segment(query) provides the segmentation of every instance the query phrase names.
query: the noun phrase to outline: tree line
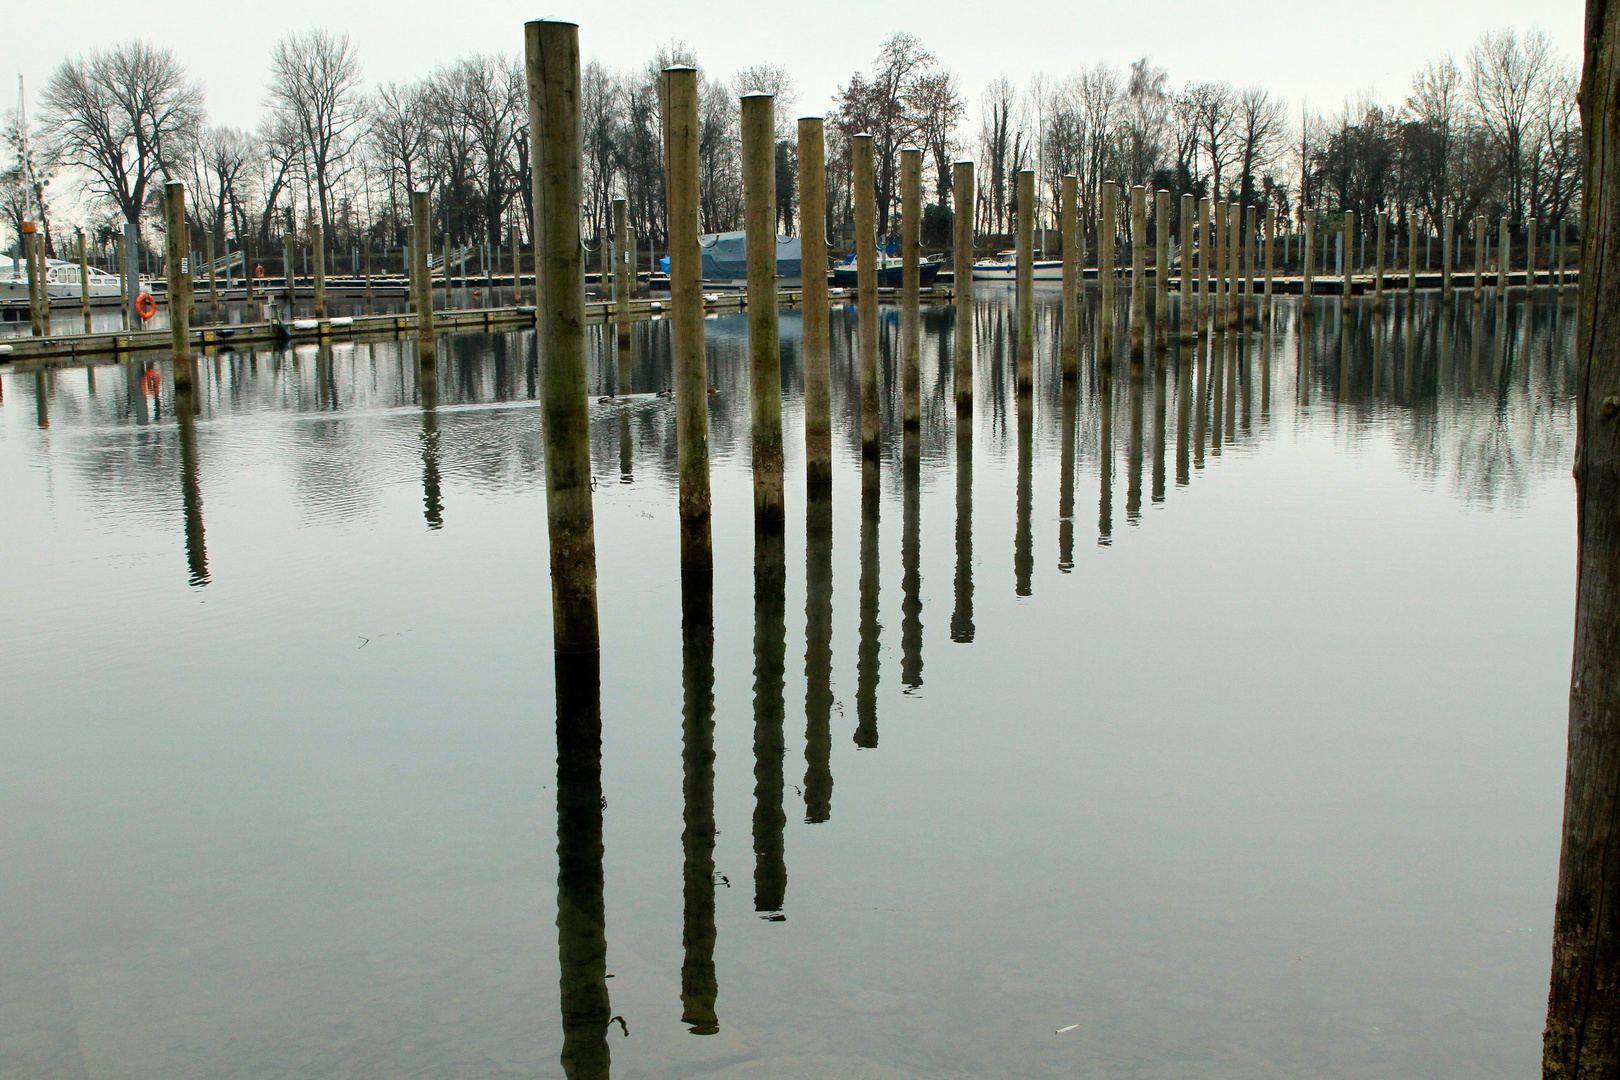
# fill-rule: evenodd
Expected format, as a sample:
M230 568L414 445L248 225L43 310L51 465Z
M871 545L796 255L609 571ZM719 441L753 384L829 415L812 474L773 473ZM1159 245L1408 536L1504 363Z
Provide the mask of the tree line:
M1485 34L1460 63L1447 56L1423 66L1400 105L1359 97L1331 114L1288 105L1264 87L1193 81L1178 87L1146 57L1119 69L1102 62L1061 78L995 79L981 93L974 134L957 77L913 34L894 33L870 63L838 87L827 121L827 234L837 249L853 246L852 135L873 135L879 235L897 230L899 150L919 146L925 159L925 245L945 247L951 234L951 162L969 155L978 162L974 229L985 242L1004 243L1018 212L1015 177L1024 168L1037 172L1037 220L1050 225L1061 176L1076 175L1083 219L1095 223L1104 180L1275 207L1285 222L1307 211L1378 213L1437 232L1446 215L1508 217L1517 231L1529 218L1573 224L1579 207L1581 134L1574 67L1540 32ZM482 52L448 62L418 80L366 86L359 52L349 36L315 29L286 35L273 45L264 114L253 129L208 123L204 91L171 51L138 40L63 61L37 94L28 131L17 111L6 114L2 133L12 159L0 176L0 220L16 237L24 217L42 221L53 254L51 181L69 174L88 196L87 230L97 244L110 244L128 220L144 231L162 227L162 183L187 183L193 232L226 244L275 252L286 235L304 239L317 221L335 249L402 245L412 189L430 191L435 235L503 247L532 220L526 90L521 58ZM713 233L742 227L738 96L760 90L777 95L778 230L791 234L798 226L794 80L782 67L761 64L720 79L704 71L693 51L678 42L659 48L643 67L615 71L592 59L581 70L586 234L608 233L613 199L624 198L639 242L662 246L665 237L660 72L675 63L700 70L700 227Z

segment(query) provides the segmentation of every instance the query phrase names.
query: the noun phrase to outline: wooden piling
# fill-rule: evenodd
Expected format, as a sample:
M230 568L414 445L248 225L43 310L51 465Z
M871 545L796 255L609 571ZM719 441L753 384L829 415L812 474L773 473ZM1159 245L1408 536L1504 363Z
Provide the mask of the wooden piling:
M902 271L901 352L902 382L902 426L905 431L920 429L921 403L920 342L920 226L922 210L922 150L915 148L903 148L900 153L901 175L901 247Z
M1131 187L1131 245L1132 267L1130 305L1130 346L1133 359L1140 359L1145 352L1146 268L1147 243L1146 238L1146 189L1141 184Z
M318 221L311 226L311 242L314 255L314 314L317 319L327 319L327 309L325 284L326 256L323 228Z
M1537 291L1536 269L1538 220L1532 217L1527 220L1526 276L1527 298L1534 302Z
M27 279L31 334L36 337L45 336L45 326L41 314L40 296L45 292L45 284L40 271L41 265L38 254L40 234L35 231L35 222L24 221L20 244L25 264Z
M953 234L954 339L953 343L954 395L959 414L971 408L973 393L974 339L973 324L973 284L972 273L974 232L973 221L976 202L975 167L973 161L960 161L953 164L952 175L954 212Z
M80 272L81 298L81 310L84 333L88 334L92 332L89 277L89 269L85 231L81 228L76 231Z
M1225 311L1227 302L1226 279L1226 235L1228 231L1228 204L1223 200L1215 200L1213 204L1212 239L1212 302L1211 325L1218 333L1226 328Z
M633 292L631 282L632 253L627 215L627 201L621 198L612 200L613 257L612 302L617 360L615 391L618 395L632 392L631 379L632 359L630 305Z
M1258 318L1259 306L1256 300L1256 272L1260 230L1258 207L1247 205L1243 207L1244 225L1241 238L1242 254L1242 275L1244 279L1244 287L1240 323L1248 326L1251 309Z
M672 319L671 335L675 394L681 566L684 573L712 570L711 509L706 351L699 237L699 114L697 69L682 65L664 69L664 141Z
M511 230L512 301L513 307L522 306L521 279L520 240L520 230L515 224Z
M1080 315L1078 284L1082 270L1080 262L1077 195L1078 191L1077 176L1065 175L1060 180L1060 231L1062 250L1062 287L1060 363L1063 380L1072 380L1077 377L1078 369Z
M1170 192L1160 189L1155 192L1154 226L1155 232L1155 310L1154 314L1156 346L1162 349L1167 343L1169 325L1168 314L1169 305L1170 255Z
M580 225L582 178L578 26L565 22L535 21L525 25L537 277L540 281L536 336L539 347L554 611L554 646L558 653L596 653L599 649L593 507L584 322L583 252Z
M207 269L207 277L210 296L210 315L211 321L219 321L220 300L217 276L215 268L214 233L210 228L205 235L205 246Z
M1115 275L1115 243L1117 232L1117 187L1114 181L1104 181L1101 185L1101 219L1098 226L1098 275L1100 299L1099 327L1105 365L1112 363L1112 351L1107 346L1111 344L1116 314Z
M1314 234L1315 211L1308 209L1303 212L1303 237L1304 241L1302 265L1302 316L1308 319L1311 313L1313 292Z
M1274 203L1268 202L1265 209L1264 222L1264 319L1268 322L1272 321L1274 306L1274 256L1276 225L1276 208Z
M1374 271L1377 277L1372 284L1372 308L1376 311L1383 306L1383 243L1390 228L1390 212L1386 210L1379 210L1379 239L1374 255Z
M1227 207L1225 238L1226 254L1226 279L1227 301L1225 307L1227 328L1238 326L1242 305L1240 294L1241 278L1239 258L1242 247L1242 207L1237 201L1230 201Z
M436 339L434 325L432 279L427 255L431 245L430 194L425 189L410 193L412 218L410 252L412 263L412 284L417 315L418 341L418 355L425 362L432 362L435 357Z
M830 393L830 324L827 274L825 133L823 117L805 117L798 120L799 229L801 245L802 317L802 360L804 381L806 462L807 483L814 489L830 485L832 477L832 427Z
M1476 301L1482 300L1484 291L1484 281L1487 259L1486 247L1488 234L1486 217L1477 214L1473 220L1473 227L1475 239L1475 253L1473 277L1473 296Z
M876 458L880 451L880 403L878 341L879 327L876 237L876 201L873 150L873 136L861 132L851 138L858 283L857 290L859 349L860 420L862 451L867 458Z
M1199 277L1197 307L1197 315L1202 331L1207 333L1211 326L1213 307L1211 300L1211 261L1213 249L1212 212L1212 199L1203 196L1199 201L1198 251Z
M177 362L188 362L191 357L191 349L185 275L182 263L186 257L185 238L185 187L183 183L172 182L165 185L167 295L173 354ZM181 380L180 367L175 368L175 381L178 386ZM189 372L185 378L189 384Z
M1020 394L1031 391L1033 384L1034 344L1035 335L1033 293L1035 175L1032 170L1021 170L1017 176L1017 199L1016 288L1017 318L1016 387Z
M1500 218L1499 233L1499 249L1497 283L1498 287L1498 296L1505 299L1508 291L1512 264L1510 224L1507 215Z
M1197 200L1191 193L1184 193L1180 200L1180 219L1179 240L1181 253L1179 282L1178 319L1178 331L1180 340L1184 342L1192 340L1195 330L1195 313L1197 309L1197 300L1194 294L1192 264L1194 249L1193 234Z
M752 463L755 522L779 528L784 519L783 441L781 415L781 379L776 274L777 270L774 95L752 92L741 97L742 170L747 259L747 311L751 364Z
M1417 253L1419 234L1418 217L1414 212L1409 219L1409 238L1407 284L1408 304L1415 298L1416 281L1418 269Z
M296 288L295 267L293 259L293 239L290 233L283 238L284 280L286 296L289 308L289 317L296 317Z

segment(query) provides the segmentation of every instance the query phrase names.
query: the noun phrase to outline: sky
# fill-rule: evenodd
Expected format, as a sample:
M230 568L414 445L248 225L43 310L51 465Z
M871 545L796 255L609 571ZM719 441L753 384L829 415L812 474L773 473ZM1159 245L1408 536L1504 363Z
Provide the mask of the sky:
M362 2L281 0L263 4L85 0L7 1L0 71L10 76L0 91L0 109L15 105L18 74L26 79L31 101L61 59L138 37L170 47L205 87L211 122L251 128L261 115L270 46L283 34L317 26L350 33L360 52L368 85L419 78L441 64L476 51L522 54L524 21L542 17L579 22L582 56L615 68L641 67L660 45L681 40L694 51L708 74L724 77L752 64L781 64L794 76L799 100L792 115L821 115L852 72L869 68L884 38L898 30L913 34L959 77L969 108L962 137L969 144L978 127L978 96L986 84L1003 74L1021 84L1040 72L1055 80L1102 60L1121 67L1143 56L1169 71L1171 85L1206 80L1265 85L1297 114L1301 103L1329 113L1363 92L1391 104L1403 100L1413 74L1425 61L1451 53L1459 62L1486 30L1540 28L1571 63L1580 64L1584 10L1583 0L1360 0L1356 3L1159 0L978 2L893 0L823 0L787 4L553 0L548 6L492 0Z

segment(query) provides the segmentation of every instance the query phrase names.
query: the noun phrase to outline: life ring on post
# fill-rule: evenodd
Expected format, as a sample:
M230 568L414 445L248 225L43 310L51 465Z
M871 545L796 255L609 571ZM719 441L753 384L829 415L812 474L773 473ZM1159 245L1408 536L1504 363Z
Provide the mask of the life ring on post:
M261 279L265 277L265 271L262 265L256 265L254 269L254 277Z
M142 377L142 387L144 392L155 396L159 393L161 382L160 375L156 369L148 369Z
M150 293L142 292L137 297L135 303L135 310L142 319L150 319L155 315L157 306L154 298Z

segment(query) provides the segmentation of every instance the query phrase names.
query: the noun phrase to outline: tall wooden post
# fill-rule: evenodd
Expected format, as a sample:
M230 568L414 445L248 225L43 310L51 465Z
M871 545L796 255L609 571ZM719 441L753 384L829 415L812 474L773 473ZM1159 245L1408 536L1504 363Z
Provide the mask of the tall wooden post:
M1062 289L1060 363L1063 380L1071 380L1077 377L1078 368L1080 315L1078 284L1081 272L1079 242L1077 195L1077 177L1065 174L1060 180L1060 227L1062 251Z
M1476 215L1473 221L1475 240L1475 252L1473 282L1473 296L1476 302L1483 300L1484 281L1487 259L1486 247L1488 234L1487 221L1483 215Z
M92 330L89 277L89 267L85 232L81 227L77 232L78 251L80 268L81 302L81 310L83 325L83 332L87 334Z
M1021 170L1017 176L1017 231L1016 276L1017 325L1016 384L1019 394L1031 391L1033 384L1034 346L1034 323L1033 286L1035 176L1032 170Z
M189 361L191 357L189 324L184 262L187 257L185 242L185 188L183 183L172 182L165 185L167 297L173 353L176 361ZM181 380L180 370L177 366L175 376L177 387Z
M1314 233L1315 211L1308 209L1303 212L1303 237L1304 243L1302 265L1302 317L1308 319L1312 311L1314 256Z
M327 315L326 290L325 285L326 257L323 227L317 220L311 226L311 243L314 256L314 314L317 319L325 319Z
M215 322L219 321L220 299L217 275L215 265L214 230L209 228L205 237L205 246L208 280L210 295L210 319Z
M1553 932L1552 967L1542 1070L1548 1080L1612 1077L1620 1072L1620 909L1613 901L1614 882L1620 878L1620 787L1615 784L1620 753L1620 549L1620 281L1613 264L1620 246L1620 161L1613 138L1620 113L1620 4L1613 0L1587 0L1586 49L1580 95L1584 163L1578 329L1575 349L1577 429L1574 470L1577 487L1577 582L1562 845Z
M1265 209L1264 222L1264 319L1269 322L1273 316L1274 268L1274 254L1276 227L1276 208L1274 203L1268 202Z
M1375 310L1381 309L1383 304L1385 264L1385 256L1388 222L1388 211L1379 211L1377 219L1375 250L1375 269L1374 306Z
M32 337L44 336L45 328L41 313L41 296L46 290L46 283L41 272L41 265L38 254L40 234L36 232L36 223L24 220L20 244L26 269L31 330Z
M823 117L803 117L798 120L799 231L801 244L802 317L803 326L802 361L804 372L806 462L807 482L813 488L823 488L832 482L832 428L830 390L830 323L827 274L825 133Z
M1199 199L1198 253L1199 275L1197 315L1203 332L1208 333L1212 320L1213 304L1211 300L1211 264L1213 252L1212 200L1206 196Z
M447 230L443 235L442 241L443 253L443 270L445 301L445 307L447 311L454 309L452 283L452 252L450 235Z
M1212 304L1211 323L1217 332L1224 331L1226 324L1225 313L1228 301L1226 274L1226 248L1229 225L1228 215L1229 203L1218 199L1213 202L1211 258L1212 262Z
M1414 212L1409 218L1409 235L1407 289L1409 305L1415 297L1416 281L1418 269L1417 255L1419 234L1418 218Z
M1181 254L1179 279L1178 326L1180 340L1184 342L1192 340L1195 332L1195 313L1197 309L1197 300L1194 295L1192 267L1194 248L1194 224L1197 200L1191 193L1184 193L1180 200L1180 218L1179 241Z
M512 291L512 307L518 307L522 304L521 283L520 230L515 222L511 229L510 241L511 245Z
M630 309L632 294L632 252L627 214L627 201L621 198L612 200L613 258L612 296L617 359L616 393L623 394L631 393L632 355Z
M1442 231L1442 299L1448 303L1454 295L1453 268L1453 259L1455 244L1455 214L1446 214Z
M1154 226L1156 243L1155 254L1155 320L1155 345L1161 348L1167 344L1169 324L1170 236L1170 192L1160 189L1155 192Z
M1506 299L1509 286L1512 265L1510 224L1508 216L1503 216L1500 221L1498 270L1497 281L1499 297Z
M755 523L780 527L784 519L783 441L781 415L781 382L776 280L777 269L774 95L752 92L741 97L742 170L747 260L747 313L751 361L752 461Z
M902 349L902 430L920 430L921 404L920 341L920 225L922 210L922 150L915 148L903 148L900 153L901 163Z
M971 407L973 392L974 338L973 325L973 282L972 278L975 192L975 169L973 161L960 161L953 164L952 174L953 194L953 242L954 342L953 340L954 396L959 413Z
M1527 222L1526 277L1527 298L1534 302L1537 291L1536 269L1537 251L1537 219L1529 218Z
M582 243L580 224L582 180L579 46L576 24L538 20L525 25L537 277L540 281L536 336L539 343L556 652L595 653L599 647L586 359Z
M1260 311L1256 296L1257 262L1259 251L1260 226L1258 207L1247 205L1243 207L1244 225L1241 239L1242 251L1241 255L1244 284L1241 317L1241 324L1248 325L1251 308L1258 319Z
M1112 352L1107 346L1111 344L1117 308L1115 289L1115 244L1117 233L1117 187L1114 181L1104 181L1101 185L1101 220L1098 226L1099 249L1098 254L1098 276L1100 296L1099 326L1105 365L1112 362Z
M664 146L667 178L666 189L672 318L671 336L675 395L681 566L683 572L711 571L712 561L707 375L699 234L699 117L697 69L682 64L664 70Z
M876 199L872 135L862 133L851 137L852 150L858 285L860 416L862 452L867 458L875 458L880 450L880 409L878 339L879 328L876 235Z
M412 218L410 252L412 263L412 284L417 315L418 339L418 356L425 361L433 361L436 342L433 309L433 290L428 255L432 243L430 198L429 191L419 190L410 193Z
M296 277L293 256L294 242L290 230L283 240L284 280L286 294L290 316L296 314Z
M1146 188L1137 184L1131 188L1131 244L1132 266L1130 308L1130 346L1133 359L1142 358L1145 350L1146 269L1147 242L1146 233Z

